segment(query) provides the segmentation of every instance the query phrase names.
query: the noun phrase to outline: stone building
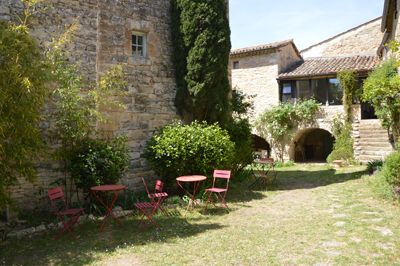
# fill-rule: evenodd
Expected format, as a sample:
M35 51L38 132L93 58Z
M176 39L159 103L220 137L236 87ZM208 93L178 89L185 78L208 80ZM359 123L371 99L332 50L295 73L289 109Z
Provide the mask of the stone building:
M300 54L292 39L279 42L233 50L232 49L230 57L231 79L233 89L237 89L242 91L249 95L254 95L254 118L261 114L267 107L279 104L279 86L276 80L281 72L301 60Z
M309 128L303 128L296 132L293 140L287 147L286 158L299 162L310 161L324 161L332 149L334 138L331 132L331 121L338 114L344 114L342 102L342 90L337 79L337 73L343 70L355 70L358 75L360 85L370 71L374 69L380 61L376 54L382 40L383 35L380 30L381 18L377 18L311 46L301 51L300 55L289 50L270 49L270 57L285 58L284 62L279 60L279 66L272 70L266 71L262 69L265 64L264 55L255 54L251 57L238 57L238 51L254 50L254 47L239 49L231 51L232 84L247 94L252 95L257 94L254 101L256 108L253 120L263 111L276 105L282 101L288 101L294 103L299 99L314 98L322 105L323 115L318 117L316 126ZM392 151L386 132L374 115L372 107L365 103L356 102L353 106L353 134L355 155L357 159L364 162L374 159L380 159ZM263 46L269 47L289 42L285 41ZM293 41L289 41L294 48L291 50L296 50Z
M397 0L385 0L384 5L383 13L382 17L381 30L384 35L381 44L379 48L378 53L381 57L387 57L388 53L388 49L385 44L393 40L399 41L400 28L400 24L398 12L400 9L400 2Z
M65 27L75 22L80 27L74 34L72 44L69 48L71 52L71 61L79 62L84 76L90 81L95 81L115 63L126 63L126 68L129 96L124 99L127 106L127 110L111 114L111 123L106 129L115 135L124 135L128 136L129 152L131 157L130 168L122 182L132 189L141 188L136 177L145 176L152 174L142 155L146 141L150 138L155 129L169 122L176 117L174 102L176 87L171 56L172 50L170 27L169 0L123 0L119 1L105 0L54 0L51 7L43 13L39 13L33 21L33 34L41 44L45 43L65 31ZM18 186L12 188L13 196L19 206L30 207L35 206L51 183L60 177L56 162L42 162L39 166L39 179L33 184L22 180ZM21 2L17 0L1 0L0 5L0 19L7 20L13 19L22 9Z

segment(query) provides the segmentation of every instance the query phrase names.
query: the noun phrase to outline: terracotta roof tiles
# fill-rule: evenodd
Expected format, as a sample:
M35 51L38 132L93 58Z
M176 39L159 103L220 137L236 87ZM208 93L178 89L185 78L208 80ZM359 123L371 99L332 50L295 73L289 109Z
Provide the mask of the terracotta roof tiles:
M287 40L276 42L260 45L242 48L235 49L231 50L230 55L233 56L238 56L264 52L273 49L279 48L287 45L291 43L292 43L295 48L295 46L293 42L293 39L288 39L290 40Z
M294 65L287 70L279 74L279 79L287 79L296 78L317 76L334 75L339 72L345 70L354 70L360 72L373 70L379 63L379 58L376 56L369 56L357 55L359 56L343 57L326 57L308 58Z

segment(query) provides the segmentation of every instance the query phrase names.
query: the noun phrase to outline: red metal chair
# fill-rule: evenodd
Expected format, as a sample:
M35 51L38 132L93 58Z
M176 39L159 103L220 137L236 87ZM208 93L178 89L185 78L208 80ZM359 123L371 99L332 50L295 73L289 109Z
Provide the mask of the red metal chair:
M62 191L61 187L57 187L48 190L48 196L50 200L53 212L62 223L64 227L60 229L60 233L57 237L61 236L65 231L72 231L72 226L78 222L80 216L84 214L84 208L69 208L67 207L63 191Z
M150 193L148 189L148 187L143 177L142 180L148 196L150 200L150 202L139 202L134 204L134 205L142 214L142 221L143 223L145 217L147 218L148 222L153 224L154 225L158 228L160 227L159 226L153 219L154 214L159 210L160 210L165 214L167 214L165 210L163 209L161 205L163 202L168 196L167 192L163 192L164 183L160 180L157 180L155 186L154 193Z
M215 204L211 196L213 193L217 196L221 203L221 205L227 209L229 209L227 205L225 200L227 192L228 192L229 183L231 175L231 171L227 170L214 170L213 175L213 184L211 188L207 188L205 191L205 195L209 194L208 195L206 202L205 209L207 209L208 204L211 203L215 206ZM225 180L226 185L224 188L218 187L216 187L217 179L220 179Z

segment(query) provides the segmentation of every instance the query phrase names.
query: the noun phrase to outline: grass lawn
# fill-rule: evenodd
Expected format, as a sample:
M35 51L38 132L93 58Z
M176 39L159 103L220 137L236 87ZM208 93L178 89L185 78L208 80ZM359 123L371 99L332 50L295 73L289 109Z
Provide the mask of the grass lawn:
M363 167L346 168L338 171L332 170L322 165L299 165L292 167L279 169L277 184L275 188L267 191L248 191L245 185L236 187L230 191L228 203L232 210L228 213L223 210L213 210L204 214L196 211L168 217L155 217L163 229L157 230L151 227L145 230L139 228L137 217L124 218L122 225L115 224L107 226L103 232L99 232L98 223L87 223L79 227L76 235L64 237L57 241L53 239L55 233L17 240L10 240L0 245L0 264L11 265L85 264L106 265L284 265L400 265L400 208L375 196L368 183L375 177L363 176Z

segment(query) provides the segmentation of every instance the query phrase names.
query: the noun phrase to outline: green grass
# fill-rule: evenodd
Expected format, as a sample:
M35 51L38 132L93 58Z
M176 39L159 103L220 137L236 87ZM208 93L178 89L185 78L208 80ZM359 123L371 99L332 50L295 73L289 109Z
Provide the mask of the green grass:
M18 240L10 240L0 245L0 264L46 265L50 264L79 265L85 264L106 265L118 264L161 265L313 265L400 265L400 208L389 201L385 201L376 195L370 185L372 177L363 176L365 167L351 167L336 171L324 166L300 165L279 169L277 183L267 191L249 191L245 182L230 191L229 198L230 212L220 209L213 209L205 213L194 211L187 213L183 210L168 217L160 216L155 218L162 226L161 231L150 227L146 231L138 227L138 218L133 216L124 219L122 225L114 224L107 226L103 232L99 232L98 223L87 223L76 229L77 234L64 237L57 241L53 239L54 233Z

